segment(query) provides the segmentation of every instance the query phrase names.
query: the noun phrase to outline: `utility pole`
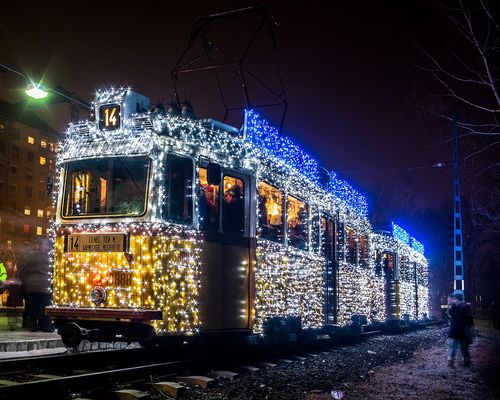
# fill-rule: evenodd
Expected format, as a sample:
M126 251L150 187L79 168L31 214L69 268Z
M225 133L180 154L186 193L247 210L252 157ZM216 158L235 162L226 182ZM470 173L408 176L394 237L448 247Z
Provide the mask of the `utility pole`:
M456 115L453 120L453 134L454 138L453 153L453 159L454 171L453 175L454 179L454 212L454 290L459 291L464 295L464 263L463 240L463 229L461 207L460 180L459 138L459 130L456 118Z

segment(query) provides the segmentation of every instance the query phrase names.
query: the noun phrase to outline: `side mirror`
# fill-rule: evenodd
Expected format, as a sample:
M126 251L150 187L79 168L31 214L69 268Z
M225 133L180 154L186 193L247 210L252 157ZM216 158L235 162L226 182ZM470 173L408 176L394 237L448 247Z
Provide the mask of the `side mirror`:
M208 184L218 186L216 185L220 185L221 181L221 167L219 164L213 163L209 163L207 167L207 178Z

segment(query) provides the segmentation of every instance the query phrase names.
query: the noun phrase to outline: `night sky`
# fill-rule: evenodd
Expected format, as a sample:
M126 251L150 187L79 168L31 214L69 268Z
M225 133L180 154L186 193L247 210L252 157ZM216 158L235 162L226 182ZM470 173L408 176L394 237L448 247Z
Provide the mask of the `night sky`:
M329 2L329 12L324 2L302 1L267 1L268 5L279 25L274 28L285 90L289 105L283 132L291 136L325 167L337 171L369 198L369 205L395 211L390 218L400 223L430 249L441 244L436 220L421 218L443 210L443 204L452 201L452 178L449 169L436 169L431 166L439 161L450 162L451 146L439 146L449 128L422 110L422 105L428 105L436 89L430 77L416 66L425 60L418 47L422 46L438 55L448 47L441 26L442 18L431 1L413 2ZM127 85L157 101L169 102L172 95L170 72L186 46L196 17L255 4L247 1L137 2L133 7L121 2L65 2L55 6L43 2L31 7L10 1L2 6L0 37L0 61L33 77L42 77L47 87L61 85L89 102L95 90L113 85ZM221 118L223 110L206 78L184 76L181 96L189 97L198 116ZM1 74L0 98L12 101L21 100L22 79L12 74ZM256 49L252 63L259 72L265 71L269 60L263 50ZM261 113L276 125L280 123L277 111L262 109ZM232 83L235 75L228 72L227 82ZM229 92L240 93L235 85Z

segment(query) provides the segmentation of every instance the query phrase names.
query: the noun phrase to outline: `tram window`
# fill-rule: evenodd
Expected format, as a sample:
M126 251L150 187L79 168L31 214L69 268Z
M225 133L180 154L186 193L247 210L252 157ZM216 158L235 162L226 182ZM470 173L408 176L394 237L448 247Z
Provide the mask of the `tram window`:
M350 227L346 227L347 241L347 252L346 256L347 258L347 262L354 264L356 263L357 244L356 242L355 235L355 231L354 229Z
M391 253L385 253L387 252L383 253L383 261L385 276L389 279L396 279L395 269L394 262L394 255Z
M335 238L335 226L334 221L330 218L322 215L321 222L321 246L323 254L328 260L334 260Z
M166 191L164 205L162 213L164 219L181 223L190 224L192 220L192 189L193 163L190 158L169 154L167 158L166 166L165 185Z
M367 235L363 234L359 236L359 247L360 265L364 266L364 267L368 266L368 246Z
M223 182L224 197L223 202L223 231L226 233L230 233L239 235L243 235L245 222L245 206L244 208L245 197L244 184L242 180L237 178L225 175Z
M289 245L303 250L307 250L308 238L308 222L309 212L307 204L291 196L288 196L287 211L288 233L289 233L288 240Z
M219 227L219 185L209 185L207 178L207 168L199 168L199 180L200 184L199 191L199 206L200 228L206 230L211 230L218 231Z
M116 215L139 216L144 214L146 209L146 199L149 169L150 163L147 157L120 158L97 159L69 162L67 166L64 199L63 217L110 215Z
M259 225L260 230L259 235L261 238L277 242L283 242L283 197L280 190L264 182L260 182L258 188Z

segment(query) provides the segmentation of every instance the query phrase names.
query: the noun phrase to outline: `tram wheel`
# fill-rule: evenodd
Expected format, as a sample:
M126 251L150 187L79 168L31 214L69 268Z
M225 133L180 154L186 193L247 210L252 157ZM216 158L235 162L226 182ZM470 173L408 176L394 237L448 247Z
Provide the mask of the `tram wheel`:
M63 326L60 330L61 338L65 346L71 348L75 348L80 344L83 339L83 333L81 329L77 324L73 322L69 322Z

